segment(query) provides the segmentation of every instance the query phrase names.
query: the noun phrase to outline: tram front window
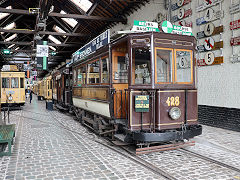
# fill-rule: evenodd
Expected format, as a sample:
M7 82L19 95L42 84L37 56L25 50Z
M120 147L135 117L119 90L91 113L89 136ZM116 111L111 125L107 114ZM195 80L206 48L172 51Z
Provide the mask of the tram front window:
M18 79L20 78L11 78L11 88L18 88L19 87L19 83Z
M2 88L10 88L10 78L2 78Z
M134 48L133 51L133 60L132 65L133 73L133 84L150 84L151 82L151 60L150 51L149 47L145 47L147 48Z
M157 49L156 55L157 67L156 71L157 77L157 83L161 83L168 82L166 83L173 82L172 76L173 66L172 68L172 63L173 51L168 49Z
M192 67L191 63L192 55L192 51L186 50L182 51L176 51L176 63L177 70L176 68L177 77L176 81L182 83L186 82L188 83L192 81L192 75L191 77L192 71L191 73Z

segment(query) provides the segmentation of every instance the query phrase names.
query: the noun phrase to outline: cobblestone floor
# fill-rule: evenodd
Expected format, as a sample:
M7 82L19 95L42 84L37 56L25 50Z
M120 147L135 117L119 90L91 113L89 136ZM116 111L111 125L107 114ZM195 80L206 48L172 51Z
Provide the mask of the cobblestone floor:
M45 102L40 100L40 103L35 96L32 104L26 103L22 110L15 111L11 111L11 123L16 124L16 136L11 158L6 156L0 158L0 179L150 179L164 179L151 171L106 147L92 140L96 139L103 142L99 137L89 131L79 123L72 118L74 117L55 111L47 111L45 108ZM206 180L210 179L225 180L236 180L240 179L240 174L225 167L220 166L177 150L158 153L154 153L140 156L141 158L158 167L173 176L177 179L182 180L188 179L195 180L202 179ZM240 133L207 126L203 126L203 135L195 138L196 144L194 147L188 147L189 150L222 162L234 167L240 169Z

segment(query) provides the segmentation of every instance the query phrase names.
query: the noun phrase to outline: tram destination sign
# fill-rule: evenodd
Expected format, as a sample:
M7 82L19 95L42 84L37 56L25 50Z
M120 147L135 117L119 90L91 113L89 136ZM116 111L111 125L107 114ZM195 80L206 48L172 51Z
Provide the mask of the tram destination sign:
M82 60L93 53L97 50L106 45L110 43L110 31L109 29L107 30L101 34L85 45L73 54L73 63L77 62L78 61Z
M188 17L192 15L192 9L183 10L185 9L183 8L179 8L178 11L177 15L173 16L172 18L172 22L176 22L180 20Z
M149 112L149 95L136 95L135 98L135 112Z
M205 13L204 17L199 17L201 18L196 19L196 23L198 26L204 24L208 23L209 22L214 21L218 19L223 18L224 14L224 12L225 11L221 10L215 12L212 8L209 8Z
M134 20L134 24L132 29L131 31L143 32L147 32L151 31L155 32L159 32L158 24L157 22L141 21Z
M216 5L224 1L222 0L204 0L204 2L196 8L196 12L199 12L204 10L208 8Z
M162 31L166 33L170 33L175 34L185 35L192 36L192 28L183 26L172 25L171 22L167 21L164 21L162 24Z
M223 26L216 27L212 24L214 23L209 23L205 25L204 30L205 31L198 32L197 35L197 39L205 38L206 37L213 36L219 34L223 32Z
M171 8L174 12L174 10L178 9L183 6L190 3L192 1L190 0L178 0L177 3L171 5Z
M240 19L230 22L230 30L232 30L239 29L240 27Z
M234 14L240 12L240 4L238 3L236 4L234 4L230 6L229 11L230 9L230 14Z

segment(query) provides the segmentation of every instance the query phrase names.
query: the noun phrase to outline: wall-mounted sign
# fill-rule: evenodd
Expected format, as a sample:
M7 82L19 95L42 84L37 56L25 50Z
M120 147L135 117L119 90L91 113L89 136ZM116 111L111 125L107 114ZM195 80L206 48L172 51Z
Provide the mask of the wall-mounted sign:
M232 38L231 38L230 42L231 46L235 46L240 45L240 36Z
M158 22L156 23L161 23L163 21L167 20L167 15L165 14L163 15L162 13L158 13L155 20L152 20Z
M230 22L230 30L239 29L240 27L240 19L238 20L237 20Z
M37 69L42 70L47 70L48 68L48 53L49 49L48 47L48 43L49 42L45 41L38 40L37 43L36 48L37 46L36 50L37 49L36 53L37 65Z
M73 54L73 61L74 63L81 60L85 58L96 51L97 50L106 45L109 43L110 43L110 31L109 29L107 30L101 34L85 45Z
M172 4L171 8L173 11L180 8L181 7L185 5L190 3L192 1L190 0L178 0L177 3L173 4Z
M230 57L230 61L233 63L235 63L240 62L240 55L235 55L237 54L233 55Z
M149 112L149 95L136 95L135 98L135 111L138 112Z
M190 16L192 15L192 9L184 10L184 8L179 8L178 11L177 15L176 15L172 17L172 21L175 22Z
M205 31L198 32L197 35L197 39L206 38L204 37L213 36L219 34L223 32L223 26L216 27L212 24L214 23L209 23L205 25L204 30Z
M204 0L204 2L196 8L196 12L199 12L204 10L208 8L216 5L224 1L222 0Z
M220 50L218 49L223 48L223 41L215 42L214 42L213 38L210 37L206 39L205 38L204 45L197 46L198 52L204 52L209 51Z
M214 21L218 19L223 18L224 14L224 12L225 11L221 10L214 12L215 11L211 8L209 8L205 13L204 17L199 17L201 18L196 19L196 24L198 25L205 24L209 22Z
M216 65L224 63L223 62L223 56L219 57L214 57L214 54L212 52L208 52L204 55L206 56L204 58L206 59L201 59L197 60L197 65L200 66Z
M239 12L240 10L240 4L238 3L239 4L234 4L229 7L230 13L230 14L234 14Z
M138 21L134 20L134 24L132 29L131 31L143 32L147 32L151 31L155 32L159 32L158 25L158 23L156 22L140 21Z
M162 28L163 32L168 33L176 34L185 35L192 36L192 29L189 27L182 26L172 25L171 22L167 21L164 21L162 24Z
M177 23L181 26L192 27L192 22L187 22L184 20L182 20Z

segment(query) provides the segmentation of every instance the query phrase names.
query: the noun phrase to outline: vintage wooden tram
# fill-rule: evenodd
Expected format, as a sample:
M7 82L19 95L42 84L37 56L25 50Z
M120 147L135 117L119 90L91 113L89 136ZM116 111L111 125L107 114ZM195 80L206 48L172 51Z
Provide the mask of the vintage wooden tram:
M1 86L1 104L4 106L20 106L25 104L25 89L24 85L25 79L25 72L20 72L17 67L18 66L12 65L4 65L4 66L1 73L0 71L0 75L1 81L0 80Z
M95 131L100 134L111 134L122 141L129 142L164 142L178 140L189 139L202 133L202 128L198 123L197 89L196 88L196 66L195 53L196 41L194 37L152 32L138 33L127 34L112 41L87 57L80 58L75 56L72 66L73 74L73 90L72 99L75 113L81 122Z

